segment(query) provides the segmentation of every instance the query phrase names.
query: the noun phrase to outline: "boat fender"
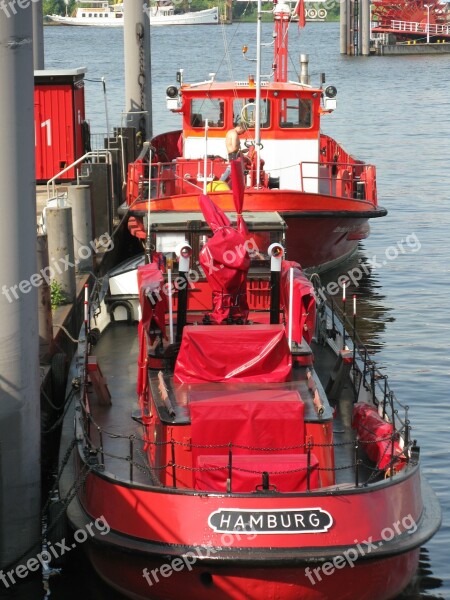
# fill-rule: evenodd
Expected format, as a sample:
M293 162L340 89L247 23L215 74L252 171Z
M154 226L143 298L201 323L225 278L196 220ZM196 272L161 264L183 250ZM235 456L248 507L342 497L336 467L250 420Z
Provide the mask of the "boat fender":
M71 535L71 531L68 523L65 504L62 500L58 500L49 504L47 512L47 531L46 535L47 543L57 547L63 541L70 544ZM66 563L68 554L64 553L55 557L52 553L48 553L51 557L50 563L52 568L62 568Z
M97 328L91 328L88 334L88 341L91 346L95 346L98 342L100 338L101 334L100 330Z
M81 123L81 128L82 146L85 154L92 151L91 146L91 139L90 126L88 122L84 120Z
M271 189L279 189L280 187L280 177L277 177L269 176L268 181L268 188Z
M133 312L131 304L125 300L121 300L123 301L118 300L110 305L109 308L110 317L112 322L116 321L115 317L114 312L119 307L125 308L127 316L126 322L131 324L133 320L132 318Z
M51 360L51 377L52 399L53 405L59 410L63 408L65 403L65 396L67 380L67 356L63 353L55 353Z
M230 189L229 185L224 181L217 180L219 181L213 181L208 183L207 186L207 192L212 192L229 191Z

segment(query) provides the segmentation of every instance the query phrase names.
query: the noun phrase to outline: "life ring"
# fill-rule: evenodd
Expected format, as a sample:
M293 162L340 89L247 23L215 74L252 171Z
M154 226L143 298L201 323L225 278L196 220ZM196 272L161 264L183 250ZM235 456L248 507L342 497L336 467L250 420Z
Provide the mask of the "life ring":
M322 8L319 8L317 12L318 18L321 19L325 19L327 15L327 13L326 9Z
M313 8L312 8L308 10L308 18L312 19L316 19L317 17L317 10Z
M254 102L250 102L246 104L245 104L241 110L240 114L241 120L245 122L246 123L248 127L254 127L255 123L255 116L256 106ZM248 111L249 107L253 113L252 118L248 116Z

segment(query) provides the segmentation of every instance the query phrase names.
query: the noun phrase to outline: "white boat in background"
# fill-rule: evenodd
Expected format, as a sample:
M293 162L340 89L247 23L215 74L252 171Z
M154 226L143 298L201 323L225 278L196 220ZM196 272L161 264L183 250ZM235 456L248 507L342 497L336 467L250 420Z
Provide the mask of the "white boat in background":
M198 11L175 14L173 5L161 5L158 1L157 5L152 6L147 8L147 13L150 19L150 26L175 25L186 25L209 24L219 24L219 16L218 7Z
M123 3L110 5L108 1L102 0L90 0L90 2L85 2L77 8L75 16L47 15L47 20L64 25L77 26L118 27L123 26L124 18ZM175 8L173 4L162 4L158 2L153 6L149 6L146 11L152 26L175 25L216 24L219 22L219 18L218 7L199 11L175 14Z

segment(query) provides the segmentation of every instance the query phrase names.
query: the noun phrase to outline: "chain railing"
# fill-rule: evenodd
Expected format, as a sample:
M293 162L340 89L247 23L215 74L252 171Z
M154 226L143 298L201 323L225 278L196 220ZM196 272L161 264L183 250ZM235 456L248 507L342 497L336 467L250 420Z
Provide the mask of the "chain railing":
M382 476L391 476L410 462L413 445L410 438L409 407L400 403L389 386L387 376L381 373L370 357L370 353L361 341L353 325L332 300L328 305L324 304L318 317L327 321L327 339L348 340L354 360L351 376L356 401L363 386L370 395L373 403L384 420L392 425L392 434L369 440L354 439L347 441L327 443L319 443L309 440L303 444L272 447L261 447L236 443L218 444L200 444L173 439L157 442L144 436L119 434L102 427L96 422L89 405L87 359L89 352L89 331L84 346L83 375L79 392L78 422L83 436L84 452L91 469L107 470L108 459L124 461L129 465L129 477L123 481L135 481L135 468L149 477L150 486L163 486L157 473L169 471L173 489L177 487L177 471L201 472L227 470L230 474L237 471L263 476L262 471L243 468L233 464L233 451L261 454L286 453L296 452L307 455L307 466L284 470L264 470L270 476L305 471L307 476L307 490L310 491L310 477L313 468L319 472L335 472L353 469L355 487L368 484ZM177 455L180 451L192 453L192 450L209 450L224 454L228 452L228 465L213 467L196 467L177 462ZM311 465L311 455L315 449L337 448L349 447L354 459L346 464L330 467ZM359 450L371 444L385 443L383 455L375 466L364 463L364 470L370 473L366 481L361 481L362 473ZM128 454L113 454L104 443L108 439L122 439L127 441ZM165 456L171 458L163 464L149 464L148 453L152 449L166 448ZM381 469L377 466L387 452L390 447L390 457L388 463ZM344 325L353 333L352 339L348 333L344 335ZM140 456L141 462L136 461L136 456Z

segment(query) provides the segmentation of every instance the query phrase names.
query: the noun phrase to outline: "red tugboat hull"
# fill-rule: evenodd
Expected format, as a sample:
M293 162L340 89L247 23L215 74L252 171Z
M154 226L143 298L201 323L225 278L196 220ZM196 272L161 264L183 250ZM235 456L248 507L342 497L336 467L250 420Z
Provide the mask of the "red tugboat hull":
M356 249L359 241L365 239L370 233L369 219L385 216L387 211L381 207L374 207L362 200L341 200L327 196L316 196L302 192L271 190L245 192L245 210L249 213L277 211L287 224L286 243L286 255L300 262L303 268L323 271L330 269L350 256ZM198 213L198 221L204 218L198 208L198 198L193 194L152 201L152 212L171 213L183 212ZM147 209L146 203L137 201L130 211L129 229L134 236L144 240L146 235L144 220ZM210 195L223 211L234 211L233 198L231 193L221 193L217 192Z
M213 596L219 600L257 600L275 598L286 600L316 600L320 599L347 600L383 600L396 597L412 579L417 568L420 547L433 533L440 520L439 506L426 481L422 481L417 467L408 476L382 482L377 491L360 488L349 491L335 489L327 493L315 492L282 498L253 497L249 494L238 496L175 493L156 490L148 491L139 486L117 484L106 476L88 475L81 499L84 507L75 502L69 507L68 514L73 529L81 529L100 516L112 528L107 535L97 535L86 542L86 549L93 566L102 579L130 599L178 600L181 589L186 600L208 600ZM211 515L226 510L250 514L266 513L283 515L277 522L285 531L267 534L222 533L211 530ZM287 531L289 514L312 509L331 514L333 525L327 532L295 534ZM79 468L86 467L80 456Z
M387 600L395 597L405 588L417 569L419 557L419 548L406 554L381 560L366 561L353 566L330 570L328 576L321 574L321 580L313 584L305 574L306 564L289 567L263 567L250 569L229 566L185 568L181 573L175 571L168 577L159 576L159 580L150 586L142 576L143 569L160 571L162 565L161 561L151 561L138 556L131 557L115 551L97 553L95 548L91 547L89 553L92 564L102 578L112 587L133 600L166 600L179 599L181 591L185 600L209 600L213 597L217 600L253 600L272 599L295 600ZM312 573L315 565L310 567Z
M182 69L177 76L178 86L172 85L167 88L167 108L181 117L181 129L160 134L153 138L149 147L128 169L126 205L122 207L132 218L129 228L132 235L145 236L146 228L144 222L148 207L153 215L159 210L188 211L201 191L211 193L222 210L228 210L230 191L236 185L230 177L230 160L238 159L245 175L241 190L243 199L237 212L245 218L247 211L276 211L287 221L286 244L288 259L299 261L304 268L313 268L317 271L331 268L351 254L360 239L364 239L369 233L368 220L386 215L387 211L378 206L375 166L353 157L335 140L322 132L322 119L336 108L336 90L335 86L311 85L304 70L301 81L291 80L288 74L288 34L292 16L287 4L274 2L274 40L273 75L262 82L250 75L247 81L219 81L213 73L210 80L192 83L184 82ZM260 73L259 61L255 68Z
M407 405L400 404L375 366L368 367L367 350L355 347L333 307L315 298L313 286L296 262L283 259L284 222L276 213L254 214L234 229L227 217L207 195L201 199L206 226L185 212L154 223L151 260L141 264L133 258L112 270L103 283L90 321L86 318L72 366L73 410L65 419L62 447L76 440L75 459L70 469L61 468L60 492L65 500L76 491L76 500L67 507L68 520L76 532L84 532L85 547L101 577L129 598L175 600L181 596L198 600L214 597L222 600L309 599L382 600L395 597L411 579L418 562L418 550L439 528L441 516L438 501L420 474L418 446L411 440ZM203 269L188 286L189 264L197 258ZM248 234L262 241L258 253L247 249ZM114 383L107 394L105 379ZM172 247L176 244L175 275Z

